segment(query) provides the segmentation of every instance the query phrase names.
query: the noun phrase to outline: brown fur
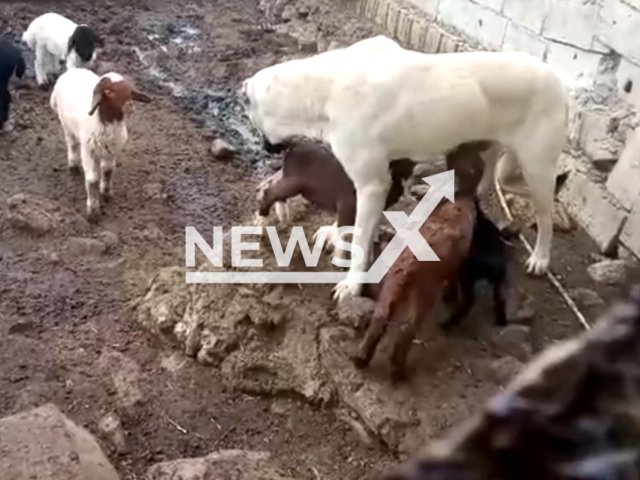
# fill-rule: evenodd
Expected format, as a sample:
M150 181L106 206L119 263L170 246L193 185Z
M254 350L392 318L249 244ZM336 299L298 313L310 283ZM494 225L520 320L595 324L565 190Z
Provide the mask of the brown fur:
M321 209L338 214L338 227L354 225L356 213L356 192L353 183L338 160L328 147L308 140L292 141L287 147L284 154L282 176L279 180L265 190L259 206L259 214L266 217L273 204L300 195ZM403 192L402 182L410 177L416 162L406 159L391 161L390 170L392 185L388 193L385 208L389 208L398 201Z
M108 77L102 77L94 89L92 103L89 115L93 115L96 110L102 123L108 124L123 121L124 116L131 107L132 101L135 100L147 103L151 102L151 98L145 94L134 89L125 81L113 81Z
M453 203L445 199L439 204L419 231L439 258L438 262L419 261L408 248L404 250L384 278L372 319L354 360L359 369L369 364L390 321L401 311L406 314L400 321L400 332L393 349L391 363L393 379L399 379L403 376L408 352L421 323L425 321L433 321L437 304L447 283L455 279L468 254L471 244L476 215L475 192L484 170L484 163L479 154L487 148L484 142L476 142L462 145L447 155L447 166L455 170L456 182L456 199Z

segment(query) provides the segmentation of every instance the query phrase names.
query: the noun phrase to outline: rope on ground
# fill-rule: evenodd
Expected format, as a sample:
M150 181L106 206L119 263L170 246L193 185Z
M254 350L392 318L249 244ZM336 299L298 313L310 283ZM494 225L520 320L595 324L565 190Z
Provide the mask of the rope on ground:
M557 278L547 269L546 276L552 284L558 291L569 308L575 315L583 327L588 330L591 329L591 325L587 321L583 314L582 314L573 300L568 294ZM506 201L500 185L496 177L494 180L496 190L499 202L509 221L513 221L514 218ZM534 251L522 233L520 233L519 238L529 253L530 254Z

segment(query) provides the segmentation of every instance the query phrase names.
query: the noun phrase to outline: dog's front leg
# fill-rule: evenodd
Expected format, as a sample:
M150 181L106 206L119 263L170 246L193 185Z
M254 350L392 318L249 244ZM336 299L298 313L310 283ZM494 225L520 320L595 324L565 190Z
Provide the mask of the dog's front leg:
M362 289L362 284L358 278L360 273L367 271L371 254L371 249L374 232L377 228L381 214L391 182L390 176L385 172L385 176L358 182L358 178L354 178L357 195L356 229L352 242L364 251L363 261L356 265L353 264L353 256L347 278L334 287L334 299L340 301L351 296L358 296Z

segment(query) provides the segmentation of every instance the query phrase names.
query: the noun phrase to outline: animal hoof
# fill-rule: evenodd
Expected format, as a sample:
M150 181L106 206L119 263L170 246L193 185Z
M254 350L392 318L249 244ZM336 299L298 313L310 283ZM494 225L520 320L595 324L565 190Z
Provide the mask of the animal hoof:
M368 366L369 362L358 354L357 354L352 357L352 360L356 368L360 369L364 369Z
M87 213L87 218L88 222L92 224L96 224L98 221L100 216L100 212L96 209L97 210L92 210Z
M533 254L526 262L526 271L528 275L536 277L544 275L547 272L549 264L549 260L544 259L540 259Z
M395 384L403 382L407 380L407 376L405 371L404 370L404 369L397 368L393 368L391 371L391 381Z
M102 192L101 195L101 197L104 203L110 203L112 197L111 196L110 192Z
M346 279L335 286L333 290L333 299L340 302L349 298L357 296L359 292L360 284L348 283Z
M254 215L254 221L253 219L254 226L265 227L267 226L268 222L268 217L262 216L257 212Z
M69 173L73 176L79 176L81 172L81 169L79 165L70 165L68 168Z

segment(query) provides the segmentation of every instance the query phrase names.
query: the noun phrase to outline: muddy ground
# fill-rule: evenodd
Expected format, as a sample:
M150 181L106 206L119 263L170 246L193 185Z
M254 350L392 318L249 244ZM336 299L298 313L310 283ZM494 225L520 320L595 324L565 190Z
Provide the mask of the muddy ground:
M51 401L77 422L97 434L99 420L111 411L117 412L127 433L128 451L118 453L106 441L103 446L125 480L139 478L150 465L168 459L198 456L223 448L270 450L298 477L330 479L364 478L397 460L396 455L378 444L366 445L331 409L293 397L252 396L225 387L220 372L184 357L177 347L143 330L134 320L127 303L141 295L161 267L184 266L184 226L190 225L205 233L214 225L228 226L249 219L254 207L253 189L260 178L277 166L277 160L264 157L243 118L235 93L239 81L265 66L286 58L324 48L335 39L343 43L375 33L376 29L355 19L348 6L303 4L265 20L256 0L172 2L157 0L113 0L108 2L68 1L4 1L0 6L0 30L18 39L32 18L51 9L101 28L107 39L97 71L117 70L134 79L137 86L155 97L152 104L138 106L130 123L130 142L114 179L115 196L98 225L88 225L83 216L85 198L82 181L66 172L66 150L58 123L48 104L49 93L35 88L31 67L26 85L15 92L14 131L0 136L0 417ZM520 247L515 268L515 290L533 299L536 348L580 330L578 323L546 280L525 278L521 267L527 253ZM595 248L582 232L558 233L554 245L554 270L567 286L594 289L605 301L618 294L617 288L598 286L585 274ZM493 390L481 376L461 382L436 365L426 368L433 378L434 406L456 398L456 411L433 428L437 433L470 412ZM122 367L113 351L123 354L138 378L134 402L122 404L112 378ZM465 345L474 342L473 329L460 329L446 353L457 358L427 357L425 361L473 364L473 358L465 358ZM292 295L309 295L310 307L321 313L331 308L329 285L287 292ZM232 162L215 161L209 151L212 139L220 135L240 151ZM473 315L480 320L491 315L491 303L482 300ZM602 307L596 304L584 309L591 321ZM503 215L493 206L493 217L499 220ZM483 346L484 356L493 354ZM296 39L286 32L296 30Z

